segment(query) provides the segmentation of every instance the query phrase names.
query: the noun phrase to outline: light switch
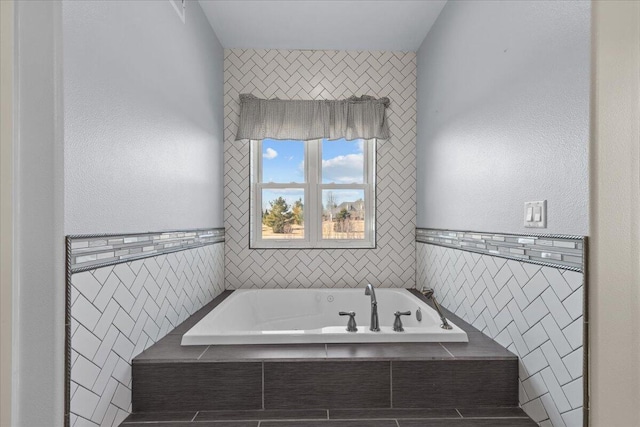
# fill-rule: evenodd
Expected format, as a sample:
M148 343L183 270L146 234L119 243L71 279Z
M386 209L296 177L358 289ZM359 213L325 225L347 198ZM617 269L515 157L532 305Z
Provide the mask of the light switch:
M546 200L543 201L525 202L524 226L531 228L546 228Z
M534 221L536 222L540 222L541 220L541 207L537 206L535 208Z

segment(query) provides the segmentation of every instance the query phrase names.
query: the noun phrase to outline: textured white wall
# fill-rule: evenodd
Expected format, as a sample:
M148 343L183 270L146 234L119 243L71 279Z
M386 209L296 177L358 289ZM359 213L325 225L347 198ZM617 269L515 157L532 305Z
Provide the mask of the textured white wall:
M540 232L588 234L588 171L590 48L590 3L586 1L543 2L539 1L449 1L418 51L417 227L458 229L500 232ZM548 199L548 229L527 229L523 227L523 202Z
M87 2L65 2L63 7L65 142L65 233L129 232L223 226L223 50L197 2L188 2L184 25L168 1L91 1Z

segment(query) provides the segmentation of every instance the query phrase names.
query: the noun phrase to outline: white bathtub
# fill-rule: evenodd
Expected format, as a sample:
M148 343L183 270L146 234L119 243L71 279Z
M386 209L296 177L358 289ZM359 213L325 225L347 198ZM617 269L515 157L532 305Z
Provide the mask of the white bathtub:
M435 311L405 289L375 289L381 332L373 332L369 330L371 310L370 297L364 295L364 288L352 289L291 289L237 290L182 336L182 345L264 344L311 343L368 343L391 342L468 342L465 332L449 321L453 330L440 329L441 320ZM348 316L338 316L339 311L356 311L357 332L346 332ZM402 316L404 332L393 332L394 312L411 310L411 316ZM419 308L422 313L422 320L418 321L415 314Z

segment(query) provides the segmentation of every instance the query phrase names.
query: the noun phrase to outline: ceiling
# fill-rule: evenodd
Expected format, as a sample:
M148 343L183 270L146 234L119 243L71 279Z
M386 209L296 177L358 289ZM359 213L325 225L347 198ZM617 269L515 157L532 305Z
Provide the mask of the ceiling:
M301 0L198 0L223 47L229 48L364 50L416 51L448 0L394 0L380 1L358 0L325 0L321 1Z

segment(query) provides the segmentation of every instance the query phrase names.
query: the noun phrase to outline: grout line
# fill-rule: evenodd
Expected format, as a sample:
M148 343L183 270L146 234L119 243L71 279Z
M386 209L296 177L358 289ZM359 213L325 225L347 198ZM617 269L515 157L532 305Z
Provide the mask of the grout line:
M444 350L453 358L455 358L455 357L440 341L439 343Z
M264 394L265 388L265 376L264 361L261 362L262 370L262 408L264 411L265 407L265 392Z
M271 419L259 420L262 422L276 422L280 423L303 422L312 422L317 421L324 425L332 425L325 422L325 418L303 418L299 419L289 418L275 418ZM333 419L330 421L336 421L340 423L344 421L394 421L397 419L388 417L382 418L360 417L362 418L347 418ZM258 421L256 420L246 420L234 419L232 420L222 420L208 421L209 423L228 422L241 422ZM441 420L450 420L453 418L402 418L409 420L430 420L434 419ZM160 423L169 422L171 421L160 421ZM204 423L202 421L195 423Z
M191 421L192 422L194 422L196 418L200 411L197 411Z
M211 346L207 346L203 351L198 357L196 360L200 360L201 358L207 351L210 347Z
M457 408L454 408L458 414L458 416L459 414L461 418L464 418L460 412Z
M527 419L531 417L527 416L510 416L508 417L467 417L464 419L471 420L475 419L478 420L501 420L522 419ZM568 411L571 411L576 409L572 409Z
M329 411L327 408L326 412L327 410L327 419L331 418L330 417L329 415Z
M157 421L132 421L122 422L120 426L125 427L131 424L147 424L151 426L162 425L170 426L175 425L176 422L188 423L190 425L204 425L208 427L213 424L214 425L230 423L236 424L237 423L245 423L269 421L270 422L293 422L300 421L304 422L317 421L327 421L323 418L304 418L300 419L286 418L279 419L275 418L273 419L266 419L262 420L256 419L218 419L210 420L188 421L169 421L165 420ZM359 419L352 419L346 421L359 421ZM90 421L76 414L73 414L83 419ZM371 420L378 420L377 418Z
M392 373L393 369L393 363L392 361L388 362L390 363L390 407L393 408L393 377Z
M398 420L397 419L395 420L397 427L400 427Z

